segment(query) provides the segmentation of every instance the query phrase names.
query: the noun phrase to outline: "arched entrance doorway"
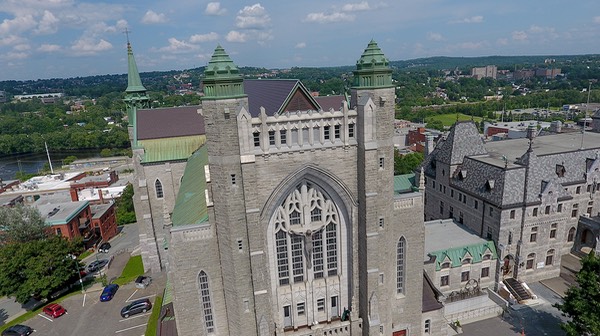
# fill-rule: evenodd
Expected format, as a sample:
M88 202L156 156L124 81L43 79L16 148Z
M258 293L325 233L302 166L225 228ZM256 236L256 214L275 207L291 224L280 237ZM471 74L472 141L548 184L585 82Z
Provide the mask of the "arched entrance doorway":
M510 277L513 275L513 271L515 266L515 259L513 255L509 254L509 255L505 256L503 260L503 263L501 267L502 275L504 277Z

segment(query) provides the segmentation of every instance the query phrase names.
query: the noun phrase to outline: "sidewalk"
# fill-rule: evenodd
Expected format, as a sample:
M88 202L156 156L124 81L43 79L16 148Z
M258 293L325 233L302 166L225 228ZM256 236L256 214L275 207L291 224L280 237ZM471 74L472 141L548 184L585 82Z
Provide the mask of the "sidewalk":
M540 281L544 286L551 290L562 298L564 298L566 292L570 286L576 283L576 274L581 268L580 262L580 258L571 254L567 254L562 256L560 276L553 278Z

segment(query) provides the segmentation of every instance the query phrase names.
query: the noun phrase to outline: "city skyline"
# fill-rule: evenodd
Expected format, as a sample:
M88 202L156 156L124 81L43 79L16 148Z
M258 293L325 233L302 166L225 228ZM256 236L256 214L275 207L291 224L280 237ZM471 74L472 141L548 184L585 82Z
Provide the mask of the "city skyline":
M593 1L581 1L567 6L557 1L545 2L542 8L539 3L511 1L500 3L483 3L470 0L457 3L450 1L320 1L286 2L268 0L257 2L220 2L179 0L175 2L133 1L126 4L111 0L100 3L89 0L23 0L0 0L0 60L4 65L0 80L21 80L126 73L126 29L132 31L129 35L140 71L182 70L206 65L216 45L222 45L239 66L253 66L271 68L353 65L363 46L371 39L375 39L390 60L402 60L433 56L546 55L570 55L599 53L595 47L600 41L600 5Z

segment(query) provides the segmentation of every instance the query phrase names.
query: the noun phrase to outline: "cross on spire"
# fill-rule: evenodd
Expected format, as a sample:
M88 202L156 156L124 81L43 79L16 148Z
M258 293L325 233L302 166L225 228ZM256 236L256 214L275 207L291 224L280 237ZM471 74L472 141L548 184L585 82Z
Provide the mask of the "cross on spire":
M124 32L125 36L126 35L128 45L130 43L129 38L129 34L131 31L127 29L129 28L125 27Z

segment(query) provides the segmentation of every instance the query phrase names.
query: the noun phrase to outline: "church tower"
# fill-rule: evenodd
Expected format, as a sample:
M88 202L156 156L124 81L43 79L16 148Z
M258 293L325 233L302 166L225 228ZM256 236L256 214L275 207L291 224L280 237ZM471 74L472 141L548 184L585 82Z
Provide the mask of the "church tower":
M363 318L363 335L375 335L379 333L389 335L420 334L422 286L423 244L424 230L423 225L422 204L415 209L402 209L396 204L401 202L394 199L393 182L394 170L394 148L393 144L395 103L395 88L392 82L392 72L387 59L375 41L371 40L357 63L354 73L354 85L351 90L351 102L356 108L358 116L358 158L357 163L359 210L359 225L358 230L359 250L360 314Z
M138 109L149 108L149 98L146 93L146 89L143 85L138 71L137 66L129 39L127 42L128 66L128 85L125 91L125 96L124 101L126 105L128 120L129 137L133 148L137 147L137 136L136 128L137 118L136 114Z

